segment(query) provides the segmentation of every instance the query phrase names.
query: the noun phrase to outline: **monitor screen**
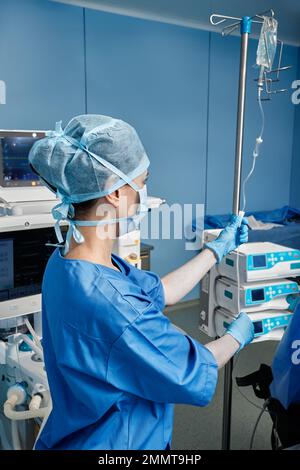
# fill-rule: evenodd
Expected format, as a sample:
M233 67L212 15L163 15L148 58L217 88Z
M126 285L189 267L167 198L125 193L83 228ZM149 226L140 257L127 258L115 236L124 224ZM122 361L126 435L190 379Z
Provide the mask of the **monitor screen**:
M57 241L53 227L30 230L26 229L7 232L0 232L0 307L2 302L16 299L28 296L40 294L44 272L48 261L55 248L53 245ZM63 237L66 238L67 226L62 226ZM0 319L3 312L5 313L5 309L0 310ZM8 314L12 313L8 306Z
M2 296L3 292L14 287L14 276L13 253L13 239L0 239L0 301L2 300Z
M11 187L36 186L42 184L37 175L33 173L29 165L28 156L30 150L33 145L39 138L31 136L11 136L0 137L0 185L3 187Z

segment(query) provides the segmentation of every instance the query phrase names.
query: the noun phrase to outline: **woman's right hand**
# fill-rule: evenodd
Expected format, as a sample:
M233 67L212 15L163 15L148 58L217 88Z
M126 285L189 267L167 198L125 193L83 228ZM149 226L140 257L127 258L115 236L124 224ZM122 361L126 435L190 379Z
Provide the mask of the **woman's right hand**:
M213 355L220 370L234 355L252 341L254 337L254 327L252 321L246 313L241 313L228 327L225 333L222 337L215 340L205 345Z

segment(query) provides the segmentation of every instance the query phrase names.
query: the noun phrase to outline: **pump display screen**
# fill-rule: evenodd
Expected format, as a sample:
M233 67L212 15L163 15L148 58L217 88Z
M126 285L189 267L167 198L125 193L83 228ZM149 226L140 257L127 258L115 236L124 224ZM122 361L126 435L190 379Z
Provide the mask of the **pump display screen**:
M263 326L262 321L256 321L258 322L253 322L254 330L254 334L262 333L263 331Z
M30 150L34 143L40 139L31 136L21 137L14 136L12 137L0 137L0 185L3 187L11 187L34 186L41 185L39 178L35 173L33 173L29 165L28 156Z
M255 289L251 291L251 297L253 302L259 301L263 301L265 298L264 289L260 289Z
M261 268L266 267L266 256L264 255L255 255L257 256L253 256L253 264L254 268Z

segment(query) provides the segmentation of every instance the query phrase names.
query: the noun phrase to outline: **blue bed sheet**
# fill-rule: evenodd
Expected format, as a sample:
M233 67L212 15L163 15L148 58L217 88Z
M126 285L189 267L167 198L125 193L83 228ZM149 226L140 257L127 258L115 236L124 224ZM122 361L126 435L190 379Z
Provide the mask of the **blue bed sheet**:
M256 219L266 223L276 223L286 225L288 225L296 223L300 223L300 210L287 206L275 210L250 212L246 212L245 216L253 215ZM226 214L224 215L206 215L204 221L205 229L209 229L222 228L227 224L230 218L230 214Z
M282 226L273 228L268 230L249 230L249 242L263 241L267 241L283 245L292 248L300 250L300 210L289 206L285 206L277 210L266 211L246 212L246 215L253 215L256 219L266 223L275 223L282 224ZM228 222L230 218L230 214L226 214L222 215L205 215L204 224L205 229L210 229L223 228ZM193 231L196 231L197 225L198 225L196 220L193 221Z

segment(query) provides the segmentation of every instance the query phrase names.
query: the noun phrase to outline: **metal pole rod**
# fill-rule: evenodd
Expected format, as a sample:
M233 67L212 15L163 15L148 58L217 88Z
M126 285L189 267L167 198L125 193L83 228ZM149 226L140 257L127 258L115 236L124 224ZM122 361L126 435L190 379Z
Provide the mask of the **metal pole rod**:
M240 207L240 194L241 182L242 160L243 147L244 129L245 106L246 90L247 66L248 41L251 25L251 19L247 17L242 19L241 28L241 42L240 65L239 88L237 119L236 146L235 161L234 187L233 196L233 206L232 210L234 214L238 215ZM224 377L224 393L223 416L222 450L230 450L231 432L232 402L232 382L233 360L232 358L225 366Z
M222 443L222 450L230 450L231 432L231 425L232 403L232 381L233 363L233 359L229 359L231 360L226 364L224 371L224 376L223 413L223 420Z
M242 33L240 67L239 90L237 121L236 143L235 156L235 167L234 182L233 203L233 207L232 209L234 214L238 214L240 206L240 192L241 182L242 160L244 133L245 102L246 94L247 63L248 41L249 37L249 33Z

